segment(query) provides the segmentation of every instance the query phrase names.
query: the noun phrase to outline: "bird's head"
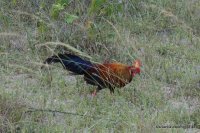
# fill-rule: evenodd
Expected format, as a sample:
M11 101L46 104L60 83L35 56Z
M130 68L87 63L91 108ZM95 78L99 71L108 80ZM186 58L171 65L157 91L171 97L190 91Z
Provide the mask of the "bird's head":
M132 65L130 69L131 71L132 76L133 78L136 74L140 74L141 69L140 71L140 69L142 65L141 61L137 59L137 60L134 61L133 66Z

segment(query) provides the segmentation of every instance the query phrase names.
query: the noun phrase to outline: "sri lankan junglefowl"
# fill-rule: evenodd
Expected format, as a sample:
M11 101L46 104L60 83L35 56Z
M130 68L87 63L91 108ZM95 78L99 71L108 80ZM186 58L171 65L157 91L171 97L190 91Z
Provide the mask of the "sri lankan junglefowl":
M140 71L141 64L140 60L135 60L133 64L131 66L119 63L102 63L104 64L93 63L87 60L83 59L76 55L68 54L57 54L59 55L54 55L46 59L44 62L45 63L49 64L54 63L58 63L58 62L62 64L64 68L76 74L80 75L84 75L84 79L87 83L98 87L96 89L92 94L94 97L98 91L105 88L109 88L111 93L114 93L114 89L115 87L120 88L131 82L133 78L136 74L140 74L141 69Z

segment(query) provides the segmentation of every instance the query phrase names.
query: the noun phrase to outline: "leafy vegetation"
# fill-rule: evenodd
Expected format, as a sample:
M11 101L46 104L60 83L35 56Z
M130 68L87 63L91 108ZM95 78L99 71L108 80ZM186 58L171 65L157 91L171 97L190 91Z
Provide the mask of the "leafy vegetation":
M127 0L123 1L119 0L108 1L104 0L79 1L61 0L45 0L41 1L33 0L0 0L0 7L0 85L0 132L71 132L185 132L189 130L192 132L198 131L200 127L200 59L200 22L200 2L193 0L183 0L179 1L165 0L148 0L144 1L136 0ZM101 91L96 97L92 98L89 93L95 88L85 84L81 77L77 76L72 76L65 70L63 70L61 65L52 65L41 69L42 63L46 57L59 52L70 52L92 60L97 62L118 61L123 63L130 64L137 58L141 59L143 66L141 75L134 78L133 82L122 89L116 91L115 95L110 95L108 90ZM181 128L155 128L160 126L176 126Z

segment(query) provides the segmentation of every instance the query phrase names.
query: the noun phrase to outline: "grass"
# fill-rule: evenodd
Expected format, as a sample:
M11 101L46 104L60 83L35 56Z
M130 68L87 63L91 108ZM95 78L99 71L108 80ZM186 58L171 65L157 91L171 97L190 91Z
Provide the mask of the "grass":
M51 16L52 11L51 8L54 1L33 1L23 0L19 2L2 0L0 4L0 53L1 57L0 64L0 132L84 132L185 132L195 132L199 131L200 125L200 100L200 48L199 17L200 2L185 0L180 1L164 0L154 0L142 2L138 1L127 1L123 2L121 11L116 9L109 15L105 13L106 9L101 11L100 8L87 10L90 6L87 2L73 1L64 10L60 12L56 19ZM89 59L98 62L111 61L118 61L123 63L130 64L137 58L141 59L143 66L141 76L136 76L132 82L124 88L116 90L114 95L110 95L108 89L102 90L96 97L92 98L89 93L95 88L85 84L81 76L72 76L58 64L54 64L41 70L42 63L47 57L55 53L66 51L77 54ZM71 24L65 23L64 16L66 12L70 14L76 14L79 18ZM156 128L156 126L176 126L181 128Z

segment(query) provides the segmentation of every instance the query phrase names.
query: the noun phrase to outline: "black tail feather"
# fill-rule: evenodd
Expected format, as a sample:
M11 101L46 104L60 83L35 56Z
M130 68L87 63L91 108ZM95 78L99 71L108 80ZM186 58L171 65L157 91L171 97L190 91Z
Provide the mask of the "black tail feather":
M56 63L61 61L61 58L60 60L59 56L54 55L54 56L48 58L42 63L47 64Z
M81 75L86 73L86 71L92 67L93 67L93 64L89 61L83 59L78 56L70 54L57 54L59 55L54 55L51 57L48 58L43 62L48 64L60 62L63 66L66 69L76 74L80 74Z

